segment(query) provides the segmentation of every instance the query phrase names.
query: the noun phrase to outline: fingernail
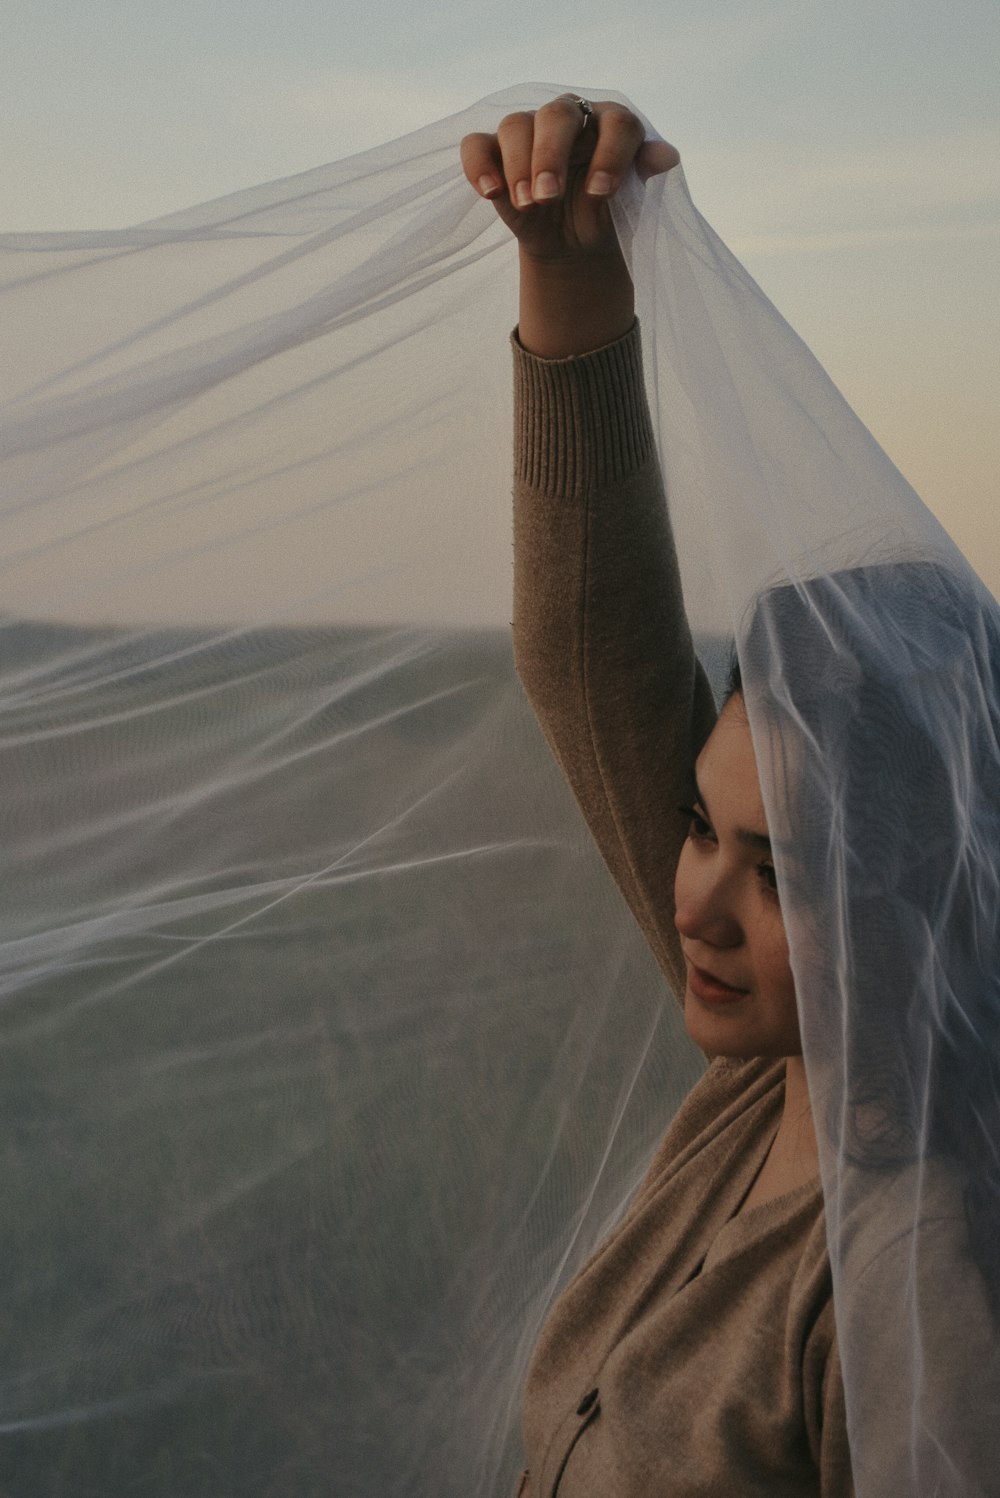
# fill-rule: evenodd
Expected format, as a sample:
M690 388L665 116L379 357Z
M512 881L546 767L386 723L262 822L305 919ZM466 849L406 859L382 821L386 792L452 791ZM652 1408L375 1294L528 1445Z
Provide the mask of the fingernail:
M535 177L533 195L535 200L551 200L559 195L559 183L555 174L549 171L543 171Z
M518 182L515 186L513 195L515 204L519 209L524 209L532 205L533 200L530 183L526 179Z
M587 185L587 193L594 196L609 196L614 188L614 180L610 174L604 171L597 171L593 175Z
M487 198L491 198L499 194L502 190L502 184L495 178L489 175L482 175L478 182L479 189L483 197Z

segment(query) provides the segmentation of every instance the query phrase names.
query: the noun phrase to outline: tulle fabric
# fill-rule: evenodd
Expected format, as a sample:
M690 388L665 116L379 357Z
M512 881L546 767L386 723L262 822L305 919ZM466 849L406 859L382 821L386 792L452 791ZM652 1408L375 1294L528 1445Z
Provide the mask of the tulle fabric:
M13 358L4 371L0 756L4 785L2 996L6 1280L0 1415L12 1492L114 1495L502 1494L517 1473L520 1378L547 1304L615 1218L702 1063L549 758L513 675L509 641L509 351L516 267L508 235L459 174L459 138L561 91L527 85L365 155L122 232L5 237L0 292ZM997 1492L990 1455L1000 1373L990 1231L997 1218L997 606L783 321L691 206L680 170L622 195L618 224L636 276L651 399L693 626L707 658L737 638L789 926L818 1131L857 1490L860 1496Z

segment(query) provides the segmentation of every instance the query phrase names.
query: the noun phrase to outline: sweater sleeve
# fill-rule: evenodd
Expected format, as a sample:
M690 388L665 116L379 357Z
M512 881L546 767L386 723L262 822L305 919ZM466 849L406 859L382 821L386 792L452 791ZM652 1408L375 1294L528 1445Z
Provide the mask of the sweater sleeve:
M530 356L515 340L514 647L518 672L540 724L609 867L675 992L684 992L684 970L674 923L674 874L687 823L678 806L693 799L693 760L716 720L713 695L693 650L643 385L638 326L619 341L585 356L555 361Z

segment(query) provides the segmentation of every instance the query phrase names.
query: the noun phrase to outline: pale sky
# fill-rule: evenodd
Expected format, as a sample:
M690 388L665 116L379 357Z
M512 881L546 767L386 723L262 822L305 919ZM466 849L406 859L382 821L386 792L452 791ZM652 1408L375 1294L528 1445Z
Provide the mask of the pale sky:
M597 97L605 86L627 93L681 150L694 200L815 352L900 468L953 533L995 591L1000 591L1000 532L994 503L1000 455L1000 115L1000 6L993 0L700 0L630 0L613 7L586 0L518 0L497 9L462 0L414 4L330 0L172 0L170 6L139 0L6 0L0 62L0 230L117 227L346 155L456 110L484 94L529 78L575 86Z

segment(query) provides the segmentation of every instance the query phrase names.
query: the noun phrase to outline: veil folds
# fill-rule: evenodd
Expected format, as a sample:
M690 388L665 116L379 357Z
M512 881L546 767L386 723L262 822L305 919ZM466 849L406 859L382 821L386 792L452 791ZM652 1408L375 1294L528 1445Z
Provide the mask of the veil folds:
M355 158L119 233L5 237L1 293L15 357L4 374L0 763L4 779L3 1097L8 1191L2 1419L13 1492L172 1496L505 1493L516 1468L520 1378L548 1301L615 1218L701 1063L551 764L513 676L509 643L509 352L515 265L508 234L460 177L459 138L560 92L530 85ZM795 337L693 208L679 170L621 195L618 221L636 283L650 395L692 624L707 656L735 635L776 848L821 1150L836 1307L859 1495L988 1493L1000 1371L990 1230L997 1218L997 606Z

